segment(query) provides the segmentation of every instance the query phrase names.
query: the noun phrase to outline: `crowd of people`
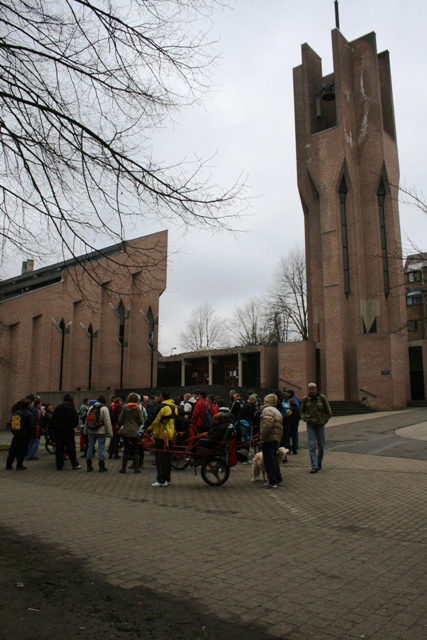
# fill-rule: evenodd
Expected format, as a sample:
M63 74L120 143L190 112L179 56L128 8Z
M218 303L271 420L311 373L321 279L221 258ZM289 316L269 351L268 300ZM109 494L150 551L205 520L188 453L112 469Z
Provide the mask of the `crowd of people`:
M298 455L300 420L306 421L310 459L311 473L318 473L322 468L325 444L325 426L332 414L327 398L319 392L315 383L309 383L306 397L300 401L291 388L268 394L262 400L252 391L244 401L236 390L231 390L227 402L222 398L208 395L203 390L185 394L174 400L166 389L158 396L140 396L136 393L130 393L127 398L110 397L109 402L103 393L93 400L86 398L77 410L71 394L65 394L61 403L53 409L51 404L44 405L40 396L29 395L17 402L12 408L10 427L13 435L6 463L6 470L13 469L16 460L16 470L26 470L25 461L38 461L37 452L43 434L52 438L55 444L55 460L57 470L62 470L67 459L73 470L81 470L76 449L76 429L80 430L80 452L86 463L86 471L94 471L93 461L97 452L99 472L107 472L105 459L121 459L120 473L126 474L128 468L139 474L143 466L145 449L142 439L142 433L151 433L154 440L155 460L157 475L152 487L167 487L171 481L171 445L179 431L184 442L196 434L207 433L205 441L220 442L224 439L226 430L232 425L237 440L239 461L246 465L250 463L250 441L255 436L259 435L268 482L263 486L270 489L284 484L276 454L279 447L285 447L289 454Z

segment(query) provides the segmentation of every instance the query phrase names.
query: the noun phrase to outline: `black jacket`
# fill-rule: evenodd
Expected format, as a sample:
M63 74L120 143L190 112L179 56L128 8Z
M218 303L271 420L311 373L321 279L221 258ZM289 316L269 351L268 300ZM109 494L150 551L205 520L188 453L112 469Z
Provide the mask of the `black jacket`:
M245 402L242 407L240 411L239 418L241 420L246 420L251 426L254 422L256 406L257 405L247 402Z
M55 408L52 418L52 425L54 429L69 431L72 431L78 427L79 421L78 414L76 409L72 403L64 402Z

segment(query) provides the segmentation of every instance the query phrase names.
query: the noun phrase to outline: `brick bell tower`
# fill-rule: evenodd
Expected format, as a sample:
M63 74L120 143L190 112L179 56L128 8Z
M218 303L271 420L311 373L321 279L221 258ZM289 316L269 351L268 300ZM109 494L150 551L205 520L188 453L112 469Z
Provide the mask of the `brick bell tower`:
M409 373L405 299L398 203L399 170L389 56L388 51L377 54L375 33L370 33L349 43L337 28L332 32L333 74L322 76L321 58L306 44L302 45L302 64L294 69L294 91L298 185L304 214L308 297L310 357L306 375L315 379L331 401L359 401L366 398L369 405L383 409L405 407L409 394Z

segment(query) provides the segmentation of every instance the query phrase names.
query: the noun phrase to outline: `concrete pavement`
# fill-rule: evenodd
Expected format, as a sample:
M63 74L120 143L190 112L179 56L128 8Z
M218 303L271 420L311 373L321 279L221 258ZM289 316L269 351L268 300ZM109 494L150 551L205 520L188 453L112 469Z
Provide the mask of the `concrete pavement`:
M283 466L285 485L275 490L263 490L260 483L250 483L251 466L238 465L232 469L229 481L222 487L210 487L190 469L174 473L171 487L157 489L150 487L156 476L149 456L142 474L118 474L120 461L108 461L108 473L72 471L70 465L57 473L53 457L41 449L39 461L27 463L27 472L4 471L4 453L0 473L1 523L19 534L36 537L84 561L109 582L131 590L143 585L197 605L205 611L232 622L247 622L280 638L325 640L358 638L420 640L427 639L427 531L426 527L427 483L427 408L347 418L333 418L327 430L327 449L322 472L310 476L304 433L300 434L302 449ZM385 440L396 437L404 457L395 454L399 447ZM144 551L135 562L135 546L141 544ZM362 443L366 451L354 452ZM11 436L1 434L0 443Z

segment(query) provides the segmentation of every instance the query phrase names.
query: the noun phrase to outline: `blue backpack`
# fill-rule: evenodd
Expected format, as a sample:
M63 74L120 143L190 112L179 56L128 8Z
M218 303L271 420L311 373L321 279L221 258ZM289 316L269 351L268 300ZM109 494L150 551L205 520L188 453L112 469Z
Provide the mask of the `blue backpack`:
M206 402L205 409L203 416L202 423L202 427L203 431L210 431L214 424L213 415L211 409L211 408L208 402Z
M282 402L281 412L283 417L288 417L292 415L292 410L290 405L289 402L283 401Z

